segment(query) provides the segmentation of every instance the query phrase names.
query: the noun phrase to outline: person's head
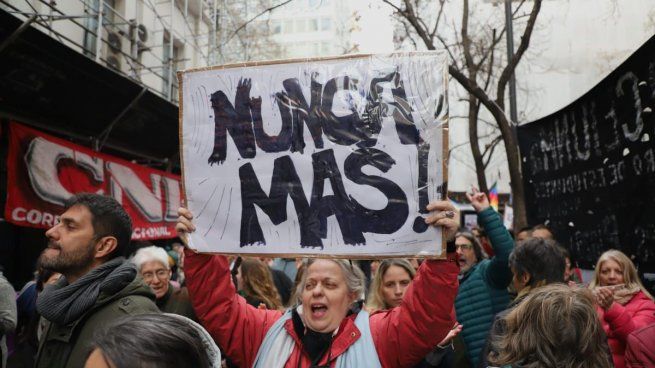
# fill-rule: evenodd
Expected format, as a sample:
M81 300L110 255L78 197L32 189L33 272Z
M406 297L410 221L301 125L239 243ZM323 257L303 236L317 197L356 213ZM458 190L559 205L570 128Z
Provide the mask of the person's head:
M653 298L641 282L634 264L622 251L612 249L605 252L600 256L596 264L594 276L589 285L591 289L598 286L606 286L624 284L627 289L639 288L643 292L652 299Z
M565 264L564 279L565 282L574 281L572 280L573 274L573 270L570 253L567 249L562 246L560 246L560 250L565 260Z
M460 267L460 272L464 273L484 258L481 245L473 234L467 231L461 231L456 234L455 243L456 241L456 250Z
M564 281L565 260L558 244L553 240L538 238L533 237L517 244L509 258L509 264L513 274L513 281L515 290L521 294L543 285Z
M123 256L130 242L132 226L129 216L117 201L111 197L95 194L83 193L74 196L67 200L65 206L65 211L60 217L60 221L46 232L48 240L48 246L40 256L40 266L61 273L71 281L83 275L93 268L116 257Z
M149 246L138 249L132 260L145 283L152 289L155 294L157 299L159 299L166 295L169 289L169 284L172 273L169 264L169 256L165 250L156 246Z
M255 258L243 258L238 270L236 277L237 281L237 288L249 296L260 300L270 309L278 309L282 308L282 303L277 289L273 281L270 269L266 264L259 259Z
M393 308L401 304L404 295L415 275L415 270L409 261L402 259L387 259L380 263L377 273L373 279L369 293L368 307L374 310L389 309Z
M532 236L532 227L524 227L522 228L516 232L516 239L515 239L517 242L525 240Z
M85 365L86 368L106 368L155 367L167 368L190 367L209 368L211 363L201 333L194 325L183 319L165 314L141 314L122 318L115 322L96 332L90 345L91 349Z
M298 302L302 305L304 323L307 327L316 332L332 332L336 330L351 308L364 292L365 286L364 275L362 271L347 260L335 259L308 259L307 267L298 286L297 294L299 298Z
M495 366L506 366L517 364L523 367L545 368L556 367L607 368L611 367L609 355L603 350L605 335L595 310L593 298L589 290L582 288L571 288L562 284L554 284L539 288L531 293L504 318L506 330L498 339L492 342L497 353L489 355L489 362Z
M550 228L543 224L538 224L540 225L537 225L532 228L531 237L553 240L554 240L554 236L552 231Z

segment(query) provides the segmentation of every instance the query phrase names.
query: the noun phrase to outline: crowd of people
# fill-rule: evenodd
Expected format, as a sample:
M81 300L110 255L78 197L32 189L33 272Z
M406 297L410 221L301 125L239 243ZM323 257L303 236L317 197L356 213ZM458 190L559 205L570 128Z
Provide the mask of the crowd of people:
M39 258L35 281L28 284L17 294L0 272L0 340L2 367L252 367L323 368L338 367L567 367L592 368L655 367L655 299L642 284L632 259L616 249L601 254L591 279L586 285L569 252L557 243L548 227L540 225L510 233L484 193L475 190L467 196L477 214L478 228L475 232L460 230L459 211L449 200L429 203L426 224L441 228L448 240L445 259L387 259L370 263L333 259L274 259L200 254L178 244L168 251L152 245L139 248L135 254L127 254L132 228L130 218L115 199L97 194L79 194L69 199L57 225L47 231L48 245ZM192 212L181 207L176 229L182 239L195 229Z

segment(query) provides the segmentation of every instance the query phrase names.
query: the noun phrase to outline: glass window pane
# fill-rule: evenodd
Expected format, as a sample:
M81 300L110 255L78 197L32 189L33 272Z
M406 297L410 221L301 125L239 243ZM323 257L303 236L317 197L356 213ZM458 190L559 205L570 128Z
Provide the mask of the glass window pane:
M305 32L306 30L306 20L304 19L297 19L296 22L295 27L295 31L298 32Z
M327 31L331 29L331 19L325 17L321 19L321 30L323 31Z
M294 24L293 20L285 20L284 23L284 33L293 33L294 31Z
M310 19L308 22L308 31L313 32L317 31L318 29L318 19Z

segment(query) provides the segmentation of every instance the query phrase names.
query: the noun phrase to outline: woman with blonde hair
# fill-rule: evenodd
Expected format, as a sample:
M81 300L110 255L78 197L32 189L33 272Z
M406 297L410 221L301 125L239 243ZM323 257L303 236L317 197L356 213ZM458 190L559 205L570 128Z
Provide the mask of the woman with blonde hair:
M263 304L269 309L279 310L283 308L280 295L273 281L271 273L267 265L258 259L254 258L243 258L238 270L236 278L238 291L246 300L251 305L258 307Z
M608 250L601 255L596 265L594 277L588 287L593 291L597 304L596 310L607 335L608 342L616 368L625 368L624 356L627 337L634 331L642 327L655 323L655 304L652 297L639 280L636 269L632 261L623 253L617 250Z
M409 260L397 258L395 259L386 259L380 263L378 269L372 282L367 303L367 307L371 313L378 311L391 309L397 307L402 304L403 298L408 288L414 279L416 272ZM462 328L461 324L456 323L446 336L416 367L424 368L448 366L452 366L453 352L451 341L461 332Z
M367 303L367 306L371 312L390 309L400 305L406 289L411 283L416 273L410 262L404 259L387 259L380 263L372 282Z
M507 328L499 337L492 342L497 353L489 356L489 363L495 366L530 368L568 367L573 368L611 368L609 353L604 350L604 336L601 324L595 313L593 296L586 288L571 288L563 284L551 284L533 290L524 300L504 317L504 323Z

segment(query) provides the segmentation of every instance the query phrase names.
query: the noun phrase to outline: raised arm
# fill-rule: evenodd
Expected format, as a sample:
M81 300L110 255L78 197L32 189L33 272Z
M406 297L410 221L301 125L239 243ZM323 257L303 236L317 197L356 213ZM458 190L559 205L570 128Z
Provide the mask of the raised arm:
M454 325L454 302L458 288L457 276L459 271L455 253L450 253L447 260L429 260L423 263L403 299L403 303L399 307L372 315L370 324L374 342L382 365L386 367L410 367L422 360L447 334ZM428 223L443 226L448 238L452 239L459 226L459 214L449 202L436 202L427 209L440 211L428 218Z
M195 311L201 323L212 336L224 353L238 366L248 367L252 366L254 359L267 331L281 315L280 311L258 309L248 305L242 297L238 295L232 282L227 257L195 253L187 248L185 252L185 271L188 290ZM177 230L182 234L194 228L191 222L191 214L186 209L181 209Z
M505 227L499 214L490 206L489 201L485 193L478 191L475 187L472 194L467 193L467 197L478 214L478 222L483 228L489 239L495 255L486 271L485 279L490 281L491 285L498 289L503 289L507 287L511 281L512 275L508 262L510 254L514 247L514 241L509 232Z

